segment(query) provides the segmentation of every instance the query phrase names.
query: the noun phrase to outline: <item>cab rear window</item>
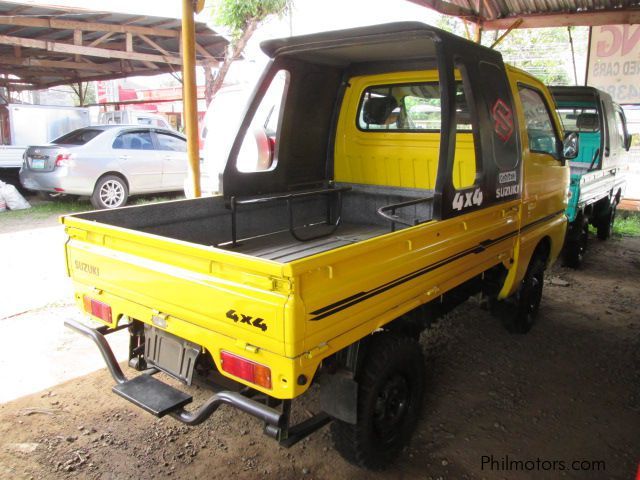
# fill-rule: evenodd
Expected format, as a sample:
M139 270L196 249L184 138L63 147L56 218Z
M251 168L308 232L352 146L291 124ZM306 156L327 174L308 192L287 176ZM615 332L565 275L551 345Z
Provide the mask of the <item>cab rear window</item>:
M367 131L377 131L384 130L400 132L436 132L441 130L441 104L439 83L433 82L400 84L372 86L365 89L362 96L358 113L357 125L360 130ZM468 131L472 129L469 111L461 82L456 86L456 112L457 130L462 131Z
M594 108L581 108L559 107L557 111L560 117L565 131L578 132L595 132L599 131L599 119L597 110Z

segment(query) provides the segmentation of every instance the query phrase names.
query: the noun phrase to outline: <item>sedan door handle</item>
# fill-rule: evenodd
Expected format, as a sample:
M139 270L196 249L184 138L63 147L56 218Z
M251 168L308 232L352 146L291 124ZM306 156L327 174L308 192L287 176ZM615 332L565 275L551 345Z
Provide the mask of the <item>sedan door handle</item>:
M131 157L128 155L120 155L118 158L118 159L123 160L129 159Z

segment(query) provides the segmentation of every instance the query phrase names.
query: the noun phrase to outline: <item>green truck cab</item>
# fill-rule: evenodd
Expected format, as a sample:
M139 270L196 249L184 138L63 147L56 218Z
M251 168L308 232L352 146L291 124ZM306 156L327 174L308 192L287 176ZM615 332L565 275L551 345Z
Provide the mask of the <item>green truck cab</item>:
M589 225L593 225L597 230L597 237L605 241L611 234L617 206L624 192L626 181L625 174L627 169L625 152L630 149L631 137L627 131L625 115L621 107L613 101L610 95L592 87L549 87L556 103L556 110L562 121L565 132L576 132L579 138L579 149L578 156L570 162L571 174L569 203L566 212L569 222L564 251L564 260L566 265L577 269L581 265L587 246Z

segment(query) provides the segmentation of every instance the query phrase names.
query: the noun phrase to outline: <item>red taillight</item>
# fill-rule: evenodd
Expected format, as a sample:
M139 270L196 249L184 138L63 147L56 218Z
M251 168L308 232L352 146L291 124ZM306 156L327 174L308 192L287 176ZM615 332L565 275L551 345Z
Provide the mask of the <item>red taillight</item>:
M222 370L235 376L257 385L261 386L268 389L272 389L271 376L271 372L269 368L265 366L240 357L225 351L221 351L221 358Z
M275 136L268 136L268 141L270 156L270 157L272 161L275 155L276 145L276 140Z
M83 298L84 308L86 312L94 316L99 318L108 323L112 323L112 311L110 306L104 303L91 298L85 295Z
M55 165L55 167L60 167L67 166L69 165L69 161L71 158L71 154L66 153L68 154L58 154L56 158Z

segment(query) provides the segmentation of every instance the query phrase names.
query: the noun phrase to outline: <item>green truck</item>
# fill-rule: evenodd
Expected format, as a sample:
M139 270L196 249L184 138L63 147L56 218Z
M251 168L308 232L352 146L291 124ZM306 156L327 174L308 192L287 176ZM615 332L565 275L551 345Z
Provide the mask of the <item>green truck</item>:
M605 240L611 236L617 206L625 190L627 164L626 151L630 149L631 137L627 131L625 115L621 107L613 101L610 95L593 87L579 86L581 87L549 87L555 100L557 112L562 121L565 132L576 132L579 137L579 155L570 162L571 176L568 206L566 212L569 222L564 249L564 264L577 269L582 263L588 241L589 225L596 227L598 239Z

